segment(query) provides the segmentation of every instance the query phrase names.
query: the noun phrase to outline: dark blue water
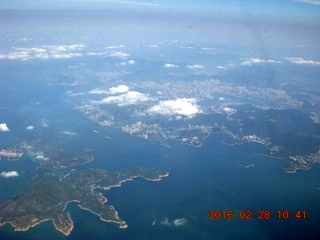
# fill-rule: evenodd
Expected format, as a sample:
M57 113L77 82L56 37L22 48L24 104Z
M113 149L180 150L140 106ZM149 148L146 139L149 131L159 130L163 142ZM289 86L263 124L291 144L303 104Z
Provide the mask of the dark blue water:
M114 205L121 219L125 220L130 227L120 230L116 224L103 222L96 216L78 208L76 204L70 204L67 209L70 213L75 227L71 235L67 237L55 230L51 221L39 225L26 232L16 232L8 225L0 228L0 239L42 239L50 234L51 239L126 239L134 240L153 239L271 239L311 239L319 233L318 226L320 219L320 185L319 166L315 165L308 171L301 171L294 174L286 174L282 168L287 163L283 160L267 158L262 155L265 151L264 146L252 143L231 147L221 144L226 136L217 134L206 139L202 148L194 148L172 141L172 148L166 148L158 144L124 134L117 129L102 128L75 110L58 109L62 103L58 102L50 108L56 109L52 115L41 106L37 111L38 115L48 121L48 129L36 124L34 132L30 133L23 129L36 120L27 118L16 123L17 115L33 116L26 110L22 112L9 112L13 120L6 119L12 129L11 133L26 138L39 131L44 142L51 142L58 150L62 145L68 155L78 155L85 147L95 147L94 161L77 169L99 168L111 171L134 167L142 167L146 169L164 169L171 175L159 182L153 182L140 179L126 183L120 188L116 188L103 192L110 204ZM19 178L11 179L0 179L2 192L0 199L8 199L19 193L25 182L32 177L32 173L36 163L27 156L16 162L1 161L0 170L16 170L21 173ZM230 210L238 217L240 210L251 210L252 220L243 220L238 218L209 220L208 213L210 209L224 211ZM271 217L267 220L257 220L258 210L271 211ZM278 219L277 211L288 210L291 216L288 220ZM307 219L294 219L294 214L300 210L307 211ZM60 132L66 130L77 132L77 136L61 136ZM9 134L4 140L8 143L19 144ZM253 168L242 168L241 161L254 164ZM184 224L177 226L173 222L178 219L182 219ZM96 129L100 134L94 133Z
M267 158L256 154L264 152L264 147L258 144L246 144L239 146L229 147L220 143L224 135L216 135L208 138L202 148L194 148L175 143L171 149L165 148L157 144L116 132L108 132L112 140L96 137L95 143L99 150L95 154L96 159L87 167L95 167L110 170L139 166L150 169L167 169L171 175L160 182L153 182L140 179L130 182L124 183L121 188L115 188L103 192L110 204L114 205L119 213L120 218L126 221L130 227L120 230L116 224L101 222L97 216L80 209L74 204L70 204L67 208L74 222L75 227L71 235L66 237L54 230L53 225L49 222L41 224L27 232L19 233L14 232L10 226L3 226L0 231L0 239L41 239L49 234L55 239L89 239L93 238L98 239L204 239L293 239L307 237L311 239L319 232L317 228L320 214L320 191L316 189L320 186L319 167L315 166L309 171L292 174L283 173L282 167L286 163L281 160ZM232 210L235 216L242 210L252 210L252 220L243 220L238 218L209 220L208 213L209 209L220 210ZM272 213L269 220L260 220L256 218L259 210L268 210ZM278 219L277 210L288 210L292 217L287 220ZM294 213L299 210L307 210L307 219L297 219L293 218ZM244 168L239 165L240 162L248 162L256 165L251 168ZM181 226L173 225L175 219L183 219L185 223Z

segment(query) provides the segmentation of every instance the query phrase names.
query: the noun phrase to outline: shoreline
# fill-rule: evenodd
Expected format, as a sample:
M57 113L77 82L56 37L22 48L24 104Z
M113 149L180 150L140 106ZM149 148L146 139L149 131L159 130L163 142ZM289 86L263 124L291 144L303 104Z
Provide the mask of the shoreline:
M169 176L169 173L165 173L167 174L159 175L159 177L155 179L144 178L145 180L157 182L157 181L161 181L163 177L164 178Z
M118 215L118 213L112 205L109 206L114 210L115 214L115 216L114 217L120 221L112 220L108 220L103 218L100 214L93 211L87 208L82 207L80 201L78 205L80 209L88 211L97 216L99 216L99 219L104 222L112 222L120 225L119 228L127 228L128 226L125 221L120 219Z
M92 191L97 188L99 189L108 190L114 187L121 187L123 182L124 183L130 181L132 181L137 178L142 178L148 181L160 181L163 179L161 178L168 177L169 175L168 171L167 173L157 176L159 177L154 179L150 178L144 177L141 175L132 176L132 177L122 180L120 182L113 185L107 186L108 187L103 187L99 185L100 186L96 186L90 190Z
M48 219L44 219L37 222L31 225L29 225L25 227L22 228L15 225L12 221L8 221L1 223L0 222L0 227L6 225L6 224L10 224L14 230L14 231L21 232L28 231L29 229L34 227L40 224L41 223L48 221L53 221L53 219L47 218Z
M302 168L296 167L296 168L291 170L287 170L285 167L284 170L286 173L293 174L297 172L299 170L307 171L311 169L311 167L306 168Z
M115 220L104 219L101 214L100 214L82 206L79 200L74 199L66 202L62 210L66 212L68 220L70 221L70 226L65 229L60 228L56 223L53 218L49 218L38 220L34 223L31 224L24 227L20 227L15 225L12 221L7 221L0 223L0 227L4 225L9 224L13 227L14 231L27 231L32 228L43 222L52 221L53 224L56 230L60 232L66 236L69 236L74 228L73 222L68 211L66 211L67 206L71 203L75 202L80 209L88 211L97 216L98 216L101 221L106 222L111 222L119 224L119 228L123 229L128 228L127 223L119 218L119 214L114 207L115 206L110 205L110 206L114 212L114 216L113 216ZM121 187L122 183L130 181L140 177L148 181L161 181L163 177L168 177L170 173L166 172L168 173L158 175L158 178L148 178L141 175L132 176L117 183L116 184L104 187L100 186L96 186L91 189L92 193L95 189L99 189L108 190L114 187ZM95 193L95 195L98 195L98 200L101 204L105 204L108 200L102 193L98 194Z

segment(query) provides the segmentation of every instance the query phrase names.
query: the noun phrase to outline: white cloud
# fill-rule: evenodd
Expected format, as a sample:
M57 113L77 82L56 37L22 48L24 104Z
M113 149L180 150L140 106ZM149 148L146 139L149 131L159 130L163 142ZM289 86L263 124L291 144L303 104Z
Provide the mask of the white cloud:
M187 65L187 68L194 70L199 69L204 69L204 66L202 65L195 64L193 65Z
M178 48L185 49L194 49L194 47L190 46L184 46L180 45L179 47L178 45Z
M1 174L1 177L7 178L20 176L19 175L17 171L10 171L8 172L1 172L0 176Z
M120 65L124 66L127 65L134 65L135 63L135 61L131 59L132 60L121 62L120 61Z
M159 222L163 225L170 226L180 227L186 224L187 223L187 219L185 218L179 218L172 221L168 221L170 220L166 217L163 221Z
M89 92L91 94L98 94L96 95L104 94L108 94L109 92L109 91L105 89L97 88L98 89L94 89Z
M218 66L215 68L222 69L226 69L228 67L222 66Z
M284 58L288 61L294 64L298 64L313 65L320 65L320 62L318 61L308 60L302 59L304 58L300 58L286 57L288 58Z
M218 50L216 48L206 47L202 47L201 50L209 51L213 51Z
M170 68L179 68L179 66L175 64L167 63L163 65L165 66L163 67Z
M157 105L153 106L147 110L148 113L155 114L170 115L168 116L175 115L182 115L188 117L192 117L196 114L201 112L201 111L198 105L196 105L196 99L192 98L179 98L175 100L172 100L162 101Z
M137 104L142 102L150 100L151 99L142 93L135 91L130 91L123 94L115 96L112 96L105 98L98 102L98 103L103 104L116 104L119 106L124 106Z
M227 115L231 115L237 112L237 110L233 108L228 107L224 107L223 110Z
M156 44L153 44L148 46L151 48L158 48L160 47Z
M129 66L130 65L134 65L135 63L135 61L131 59L131 60L128 61Z
M180 219L175 219L173 222L174 226L178 227L182 226L187 223L187 220L184 218L178 218Z
M1 123L0 126L0 132L3 132L10 131L10 130L6 124L7 123Z
M26 129L29 130L33 130L34 128L34 126L27 126Z
M89 94L94 94L98 95L105 94L110 94L112 95L117 94L124 93L128 92L130 88L126 85L117 85L119 86L109 88L108 90L101 88L97 88L90 91L89 90Z
M320 0L293 0L297 2L307 3L311 4L320 5Z
M48 45L43 47L47 47L49 50L59 52L74 51L81 50L86 47L84 44L74 44L70 45Z
M125 93L129 91L129 87L126 85L118 85L117 87L113 87L109 88L109 93L112 94Z
M9 53L0 55L0 59L18 60L22 60L24 61L34 59L44 60L49 59L64 59L82 56L81 52L86 46L82 44L75 44L71 45L46 45L39 47L24 48L14 47L12 49Z
M87 55L90 56L96 56L107 55L107 52L88 52Z
M74 93L71 91L67 91L67 94L70 96L82 96L88 94L87 92L82 92ZM94 92L89 91L91 92L88 93L93 94L103 94L101 93L95 93L94 91L96 90L91 90Z
M109 53L108 56L112 57L116 57L122 59L126 59L131 55L129 54L124 52L118 51L113 51Z
M43 119L41 119L41 123L43 127L48 127L48 125L47 120Z
M66 135L72 136L77 135L77 133L69 131L62 131L59 133Z
M106 49L117 49L122 48L125 46L123 45L109 45L111 46L107 46Z
M281 63L283 62L271 59L269 59L265 60L267 59L253 58L245 58L243 62L240 64L246 66L250 66L254 64L265 63Z
M165 218L162 222L161 220L161 224L164 225L170 226L173 224L167 219L169 218Z
M68 59L70 58L82 56L82 54L80 53L56 53L51 55L52 60L53 59ZM46 59L49 58L51 57L47 57L46 58Z
M46 161L50 159L49 157L46 157L42 151L37 151L39 152L35 152L33 155L37 160L41 160Z

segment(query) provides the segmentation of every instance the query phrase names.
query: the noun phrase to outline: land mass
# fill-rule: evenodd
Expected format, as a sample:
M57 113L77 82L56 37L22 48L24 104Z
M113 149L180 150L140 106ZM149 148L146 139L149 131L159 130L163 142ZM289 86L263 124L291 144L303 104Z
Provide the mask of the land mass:
M0 204L0 226L8 223L12 225L16 231L25 231L34 226L42 222L51 220L57 230L61 232L65 235L69 235L73 229L73 222L69 214L66 209L67 205L72 202L77 202L79 207L99 216L102 221L118 223L120 228L127 228L126 222L120 219L116 210L112 205L106 204L107 200L101 193L98 193L97 189L102 189L106 190L115 187L119 187L123 182L132 180L136 178L141 177L147 180L158 181L162 178L168 176L168 173L157 171L144 171L141 169L134 169L121 171L110 173L100 169L89 169L82 171L76 172L69 174L61 179L51 173L38 173L32 180L22 191L19 196Z
M16 150L7 149L3 149L1 150L0 151L0 157L4 157L9 159L7 160L16 160L20 159L21 156L22 158L23 153L21 152L16 151Z

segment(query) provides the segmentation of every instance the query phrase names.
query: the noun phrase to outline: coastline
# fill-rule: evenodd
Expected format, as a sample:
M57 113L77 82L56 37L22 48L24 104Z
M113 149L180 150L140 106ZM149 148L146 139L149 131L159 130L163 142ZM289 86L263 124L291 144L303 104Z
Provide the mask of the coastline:
M294 174L295 173L299 170L302 170L307 171L311 169L311 167L305 168L297 167L293 168L295 169L289 170L285 168L284 169L285 172L290 174Z
M6 224L10 224L14 229L14 231L26 231L33 227L34 227L43 222L52 221L55 228L57 230L66 236L69 236L74 228L73 222L68 211L66 211L67 205L74 202L82 209L88 211L95 215L99 216L100 220L106 222L111 222L119 224L119 228L123 229L128 228L127 223L119 218L119 215L114 206L110 205L109 206L115 215L111 216L115 219L106 219L102 217L102 215L88 208L83 207L79 200L74 199L66 202L65 203L62 210L66 212L68 221L65 223L69 223L68 224L60 226L55 222L54 217L50 217L40 220L36 218L32 219L33 223L29 225L22 227L17 226L11 221L7 221L0 223L0 227ZM132 176L126 179L124 179L115 184L108 186L104 187L100 186L95 186L91 188L91 192L94 192L94 189L100 188L98 189L108 190L114 187L121 187L122 183L133 180L140 177L148 181L161 181L163 177L168 177L170 173L166 172L168 173L158 175L157 178L148 178L141 175ZM97 195L98 200L101 204L105 204L108 201L106 197L102 194L92 193ZM64 229L63 226L67 226ZM70 222L70 227L69 225Z
M118 215L118 213L113 206L109 206L114 210L115 214L114 217L120 221L112 220L104 219L100 214L93 211L87 208L83 208L85 207L81 206L81 203L79 203L78 206L82 209L90 212L95 215L99 216L100 220L104 222L111 222L116 223L120 225L119 228L127 228L128 226L125 221L120 219Z
M168 177L169 175L168 171L167 173L157 176L159 177L154 179L145 177L141 176L143 175L138 175L130 177L126 179L122 180L119 182L113 185L108 186L104 187L100 186L100 185L93 188L90 190L92 191L97 188L103 189L104 190L108 190L114 187L120 187L123 185L121 184L129 181L133 181L135 179L140 177L148 181L160 181L163 179L161 178Z
M155 179L144 178L145 180L157 182L155 181L161 181L163 177L164 178L169 176L169 173L165 173L167 174L159 175L159 177Z
M35 224L29 225L28 226L21 228L23 227L19 227L15 225L12 221L8 221L1 223L0 222L0 227L6 225L6 224L10 224L14 229L14 231L27 231L31 228L34 227L43 222L49 221L53 221L53 219L47 218L48 219L44 219L34 223ZM56 229L58 230L57 227Z

